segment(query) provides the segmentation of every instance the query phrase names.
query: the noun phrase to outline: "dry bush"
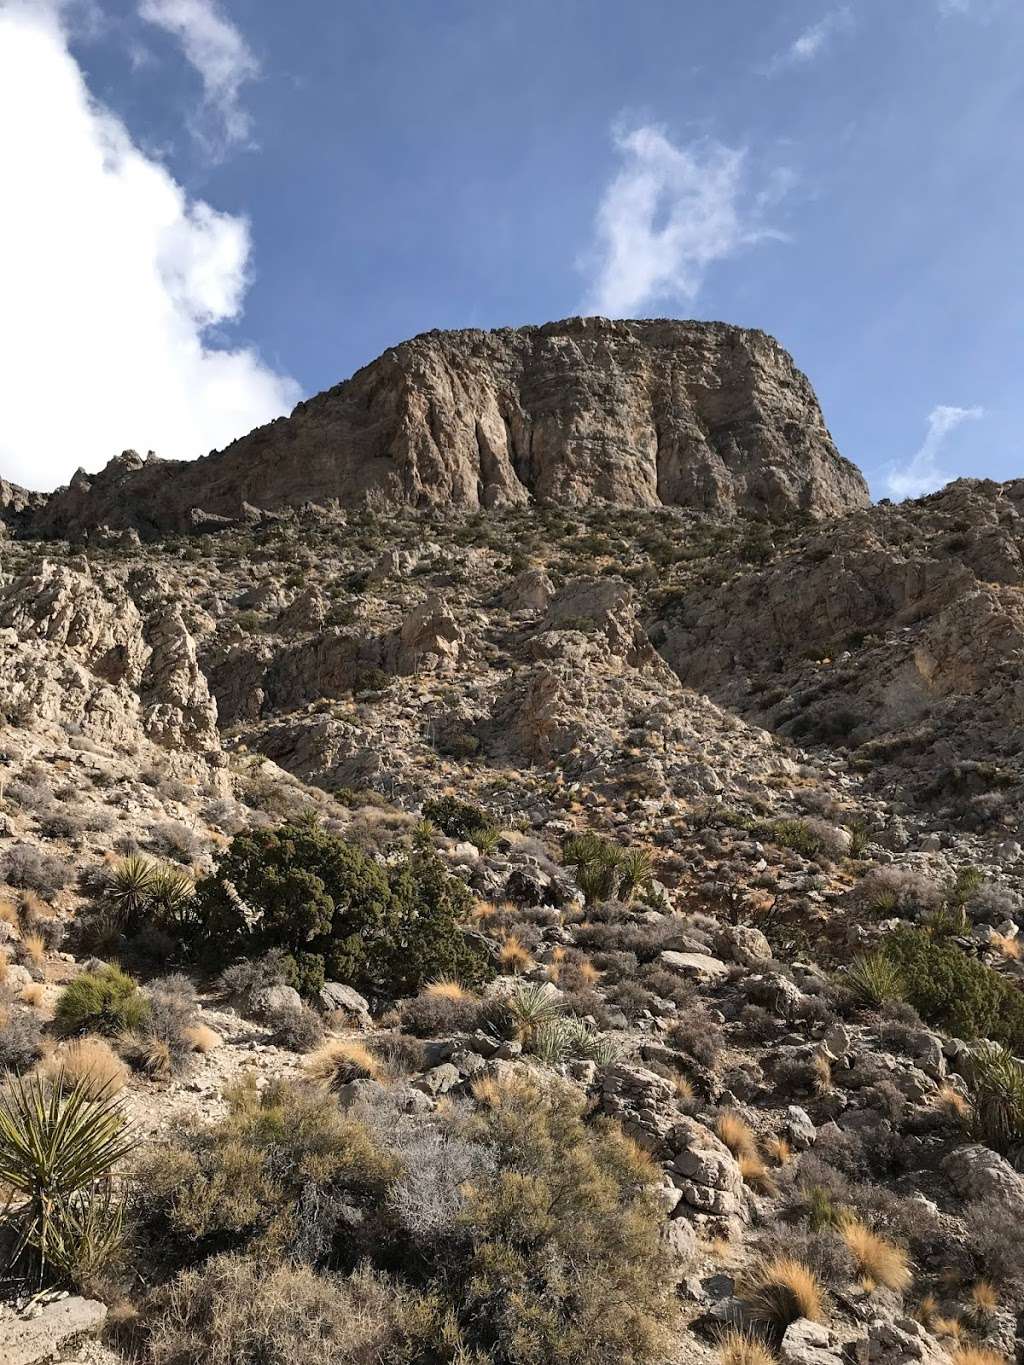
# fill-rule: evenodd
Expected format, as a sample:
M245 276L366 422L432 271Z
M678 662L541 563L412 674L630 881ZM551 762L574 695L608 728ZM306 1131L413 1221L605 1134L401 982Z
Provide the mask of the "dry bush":
M43 983L39 982L32 982L24 986L20 994L20 998L22 1002L33 1007L38 1007L42 1004L45 997L45 987Z
M439 999L458 1002L471 1001L477 998L472 991L467 990L458 980L448 977L442 977L422 987L421 996L427 999Z
M822 1322L824 1315L822 1288L814 1272L804 1263L786 1255L778 1255L760 1263L750 1271L740 1288L740 1296L752 1321L760 1325L775 1339L780 1338L790 1324L801 1318Z
M776 1365L776 1358L760 1338L733 1327L721 1335L717 1344L717 1355L718 1365Z
M901 1292L908 1288L913 1278L907 1255L904 1250L877 1234L857 1219L846 1219L841 1226L841 1235L855 1262L865 1288L872 1289L880 1285Z
M169 1080L177 1069L175 1052L167 1040L148 1033L140 1032L128 1032L119 1037L118 1042L122 1053L133 1069L156 1080Z
M999 1296L995 1286L988 1280L978 1280L971 1286L970 1295L972 1312L975 1317L982 1320L989 1317L996 1312L999 1306Z
M198 1269L183 1271L167 1291L149 1343L147 1360L153 1365L180 1365L186 1361L207 1360L222 1365L364 1365L385 1360L391 1365L408 1365L427 1358L432 1342L443 1339L446 1331L436 1299L416 1294L390 1279L367 1270L348 1278L321 1276L304 1266L268 1266L253 1259L227 1255L214 1258Z
M533 959L529 951L516 934L507 934L503 940L499 949L498 960L503 971L513 974L518 974L527 970L534 965Z
M791 1145L786 1139L779 1137L774 1137L767 1140L764 1145L764 1149L768 1157L778 1166L782 1167L788 1165L793 1159L793 1151Z
M382 1061L361 1041L341 1039L329 1041L309 1058L306 1067L307 1073L312 1079L333 1089L337 1089L356 1079L379 1079L383 1072Z
M43 1069L46 1076L55 1083L59 1082L65 1093L81 1084L90 1098L115 1094L122 1090L128 1079L127 1068L104 1038L88 1036L63 1045L46 1060Z
M33 973L41 972L45 966L46 956L46 945L43 937L40 933L32 931L23 935L20 946L20 952L23 961Z

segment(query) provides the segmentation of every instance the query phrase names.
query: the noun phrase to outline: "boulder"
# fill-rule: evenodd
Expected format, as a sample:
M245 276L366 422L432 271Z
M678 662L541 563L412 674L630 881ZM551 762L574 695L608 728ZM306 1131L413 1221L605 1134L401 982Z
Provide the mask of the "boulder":
M33 1317L0 1322L0 1362L4 1365L29 1365L66 1356L75 1343L99 1332L106 1318L108 1309L102 1303L77 1296L70 1296L46 1305Z

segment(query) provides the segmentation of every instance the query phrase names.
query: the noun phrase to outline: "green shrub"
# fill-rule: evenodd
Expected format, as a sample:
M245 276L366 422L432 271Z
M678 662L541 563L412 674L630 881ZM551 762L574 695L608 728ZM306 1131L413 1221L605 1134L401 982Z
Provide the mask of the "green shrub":
M951 942L935 938L921 929L903 928L888 937L884 949L885 956L897 970L903 985L903 997L928 1022L962 1039L987 1038L1017 1050L1024 1048L1024 995L1010 982Z
M449 974L472 986L491 974L484 951L469 939L460 926L473 904L466 888L427 850L414 851L406 860L387 871L359 847L329 833L311 821L297 821L272 830L258 830L236 836L211 875L195 890L200 928L199 945L223 961L241 955L260 955L275 949L282 951L287 979L301 991L313 995L327 978L374 991L410 994L424 981Z
M888 1002L903 999L904 987L900 971L883 950L855 958L843 979L843 983L858 1003L876 1008Z
M64 988L58 1001L55 1016L55 1029L63 1036L89 1032L115 1036L121 1033L143 1030L149 1019L150 1005L133 978L114 965L108 965L93 971L83 972Z
M113 1167L132 1151L134 1141L127 1128L118 1101L109 1094L97 1094L91 1078L85 1077L69 1090L59 1083L48 1089L39 1077L18 1079L0 1094L0 1180L9 1199L0 1220L13 1234L12 1262L30 1270L40 1283L61 1282L84 1288L119 1251L122 1241L124 1200L113 1179Z
M482 832L499 832L499 827L489 814L480 807L447 795L426 801L423 806L422 817L435 825L449 838L475 842L474 837Z

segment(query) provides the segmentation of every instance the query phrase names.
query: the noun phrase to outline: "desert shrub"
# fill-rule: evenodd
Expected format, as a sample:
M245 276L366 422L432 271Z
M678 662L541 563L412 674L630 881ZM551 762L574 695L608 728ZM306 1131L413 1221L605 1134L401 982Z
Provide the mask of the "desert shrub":
M1024 1046L1024 997L1016 986L950 942L936 940L922 930L904 928L887 937L884 949L887 958L899 972L905 998L927 1022L961 1038L985 1037L1019 1050Z
M717 1365L775 1365L776 1357L766 1344L754 1334L735 1328L729 1328L719 1337L717 1345Z
M501 1086L467 1123L466 1136L493 1149L499 1164L492 1178L477 1180L468 1193L463 1218L471 1238L471 1250L460 1280L460 1316L473 1330L473 1344L501 1361L529 1361L554 1365L647 1361L659 1357L667 1344L664 1333L671 1314L668 1269L660 1239L661 1220L650 1195L653 1170L648 1159L612 1125L584 1123L584 1098L563 1087L542 1091L527 1082Z
M13 1197L4 1214L14 1236L13 1259L44 1283L61 1282L84 1288L120 1250L123 1228L123 1197L114 1180L113 1169L135 1146L115 1097L96 1095L87 1079L66 1092L60 1087L47 1087L40 1078L21 1078L0 1093L0 1179Z
M425 801L422 812L423 818L429 821L450 838L475 842L474 836L484 832L500 832L499 827L487 811L471 803L462 801L449 795Z
M25 844L15 844L4 856L2 862L3 879L13 886L34 891L43 896L49 898L66 885L70 876L70 867L63 859Z
M116 1094L123 1089L128 1075L126 1067L104 1038L85 1037L74 1040L47 1058L44 1070L49 1081L69 1091L80 1085L89 1099Z
M197 1269L183 1271L161 1297L148 1346L147 1360L153 1365L181 1365L187 1361L212 1360L221 1365L365 1365L372 1361L387 1361L391 1365L410 1365L431 1358L436 1344L445 1338L445 1325L437 1296L418 1294L393 1279L363 1269L348 1278L317 1274L307 1266L268 1266L248 1257L221 1254Z
M478 1024L480 1012L480 1001L471 996L455 998L422 992L414 998L405 1002L401 1008L401 1022L404 1029L420 1038L439 1037L474 1031Z
M865 912L885 916L897 914L917 914L937 909L943 900L942 888L932 880L915 871L887 866L872 868L858 883L851 894L856 905Z
M297 1008L283 1009L275 1012L271 1017L272 1039L275 1045L300 1053L305 1053L320 1045L324 1036L324 1028L320 1015L308 1005L303 1004Z
M256 958L243 958L223 969L216 979L215 988L219 995L247 1010L253 998L269 987L287 984L289 969L285 954L279 949L272 949Z
M116 966L108 965L94 971L83 972L64 988L58 1001L55 1016L55 1029L63 1036L89 1032L112 1035L139 1030L145 1025L150 1013L149 1003L133 979Z
M468 939L459 923L468 918L472 903L468 890L429 852L415 852L388 872L360 849L308 820L236 836L211 875L200 883L196 893L202 940L208 949L223 956L281 950L288 980L305 993L316 993L326 977L363 988L405 995L414 992L422 981L447 973L471 984L487 979L490 970L484 951Z
M666 1033L666 1040L672 1047L677 1048L702 1066L712 1068L717 1063L723 1043L723 1032L721 1024L713 1017L709 1008L700 1001L694 1001L687 1009L684 1016L674 1021Z
M30 1070L43 1055L43 1043L40 1024L31 1010L0 1004L0 1071L20 1073Z

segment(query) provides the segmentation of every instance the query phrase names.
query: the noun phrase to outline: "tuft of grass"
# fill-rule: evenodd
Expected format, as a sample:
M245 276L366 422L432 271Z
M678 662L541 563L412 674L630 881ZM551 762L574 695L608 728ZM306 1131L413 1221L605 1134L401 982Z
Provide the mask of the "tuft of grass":
M517 975L530 969L534 964L532 956L529 951L517 936L510 933L503 938L498 955L499 964L505 972Z
M45 987L43 983L39 982L31 982L24 986L20 994L21 1001L33 1007L38 1007L42 1004L45 997Z
M223 1040L217 1032L205 1024L199 1024L188 1027L184 1030L184 1036L194 1051L201 1054L207 1054L220 1046Z
M753 1130L747 1121L739 1114L734 1111L725 1111L718 1117L715 1127L716 1134L735 1157L757 1157L757 1144Z
M736 1328L731 1328L721 1335L717 1343L717 1357L718 1365L776 1365L776 1358L763 1341L755 1336Z
M954 1085L947 1082L939 1086L933 1097L933 1104L943 1115L951 1119L966 1121L971 1115L971 1106L969 1102Z
M785 1139L780 1137L774 1137L767 1140L764 1146L767 1157L780 1167L788 1165L793 1160L793 1152L789 1142Z
M972 1315L978 1320L983 1321L991 1317L997 1310L999 1306L999 1295L994 1285L989 1280L978 1280L971 1286L970 1293Z
M804 1263L794 1257L778 1255L761 1262L750 1271L741 1289L741 1295L751 1320L769 1332L775 1340L781 1337L787 1327L800 1318L822 1321L824 1316L822 1288L814 1272Z
M356 1040L335 1039L328 1042L310 1056L306 1064L308 1074L315 1080L335 1090L356 1079L379 1079L383 1072L381 1060L364 1044Z
M1008 1365L1007 1358L1000 1353L987 1348L975 1346L958 1346L952 1352L950 1356L951 1365Z
M32 971L42 971L46 960L46 946L44 938L37 932L29 932L22 935L20 946L21 957L28 965Z
M115 965L107 965L95 971L82 972L62 992L58 1001L55 1018L56 1032L65 1037L93 1030L108 1036L140 1030L149 1017L150 1009L149 1003L132 978Z
M848 1218L841 1224L840 1233L853 1258L863 1286L869 1290L881 1286L903 1293L909 1286L913 1277L908 1258L904 1250L879 1235L855 1218Z
M737 1162L742 1178L747 1185L759 1193L770 1196L776 1193L777 1188L771 1173L761 1157L756 1153L740 1153L737 1158Z
M127 1068L104 1038L86 1037L72 1041L52 1054L43 1065L43 1074L54 1084L69 1092L80 1086L88 1098L97 1099L107 1094L114 1095L123 1089L128 1077Z
M467 1001L475 998L473 993L465 988L457 979L450 977L441 977L436 980L427 984L421 991L422 996L433 999L442 999L460 1002Z

